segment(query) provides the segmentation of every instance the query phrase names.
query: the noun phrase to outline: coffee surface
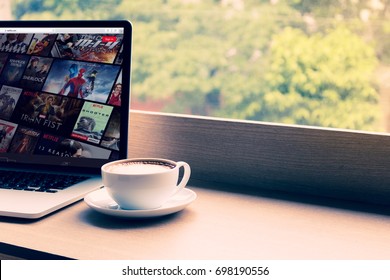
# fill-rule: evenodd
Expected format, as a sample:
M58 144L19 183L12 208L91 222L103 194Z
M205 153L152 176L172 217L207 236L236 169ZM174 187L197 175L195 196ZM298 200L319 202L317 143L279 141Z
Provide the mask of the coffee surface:
M130 162L125 162L117 164L115 164L109 167L108 171L120 174L128 174L132 175L139 174L146 174L159 173L167 171L173 169L175 166L171 164L166 162L154 161L128 161Z

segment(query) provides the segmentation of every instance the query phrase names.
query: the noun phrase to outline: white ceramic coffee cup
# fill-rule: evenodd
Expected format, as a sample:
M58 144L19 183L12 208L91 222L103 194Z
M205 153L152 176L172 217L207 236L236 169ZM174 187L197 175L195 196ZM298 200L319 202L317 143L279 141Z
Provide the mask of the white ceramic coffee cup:
M102 166L101 169L103 183L112 199L123 209L135 210L152 209L160 207L175 194L185 187L190 177L191 170L189 165L185 162L181 161L177 162L165 159L153 158L136 158L134 159L128 159L113 161ZM184 167L184 175L178 184L179 176L179 168Z

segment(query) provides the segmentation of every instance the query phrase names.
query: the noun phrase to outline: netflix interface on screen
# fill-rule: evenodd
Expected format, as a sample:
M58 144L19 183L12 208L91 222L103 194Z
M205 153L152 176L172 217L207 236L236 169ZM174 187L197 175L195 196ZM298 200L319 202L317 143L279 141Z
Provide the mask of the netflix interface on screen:
M33 34L8 33L0 35L0 156L7 154L43 155L57 157L70 157L100 159L114 159L118 156L120 136L120 112L122 88L122 34Z

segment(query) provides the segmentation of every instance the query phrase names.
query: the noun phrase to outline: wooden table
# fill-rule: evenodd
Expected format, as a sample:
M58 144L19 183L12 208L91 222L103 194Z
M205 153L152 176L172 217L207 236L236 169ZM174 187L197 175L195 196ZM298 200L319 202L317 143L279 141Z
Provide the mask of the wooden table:
M386 209L355 204L340 203L328 200L293 198L270 194L240 194L196 187L193 185L189 187L197 193L197 199L183 211L169 216L144 220L120 219L97 213L81 201L42 219L32 221L0 217L0 253L21 257L26 257L22 250L30 252L27 258L45 258L49 256L79 259L199 259L376 259L390 259L390 215Z

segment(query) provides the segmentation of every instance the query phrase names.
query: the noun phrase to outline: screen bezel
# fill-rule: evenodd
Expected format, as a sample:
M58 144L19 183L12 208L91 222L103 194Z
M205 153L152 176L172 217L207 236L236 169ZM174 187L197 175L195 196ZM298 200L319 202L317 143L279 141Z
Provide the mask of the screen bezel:
M0 21L0 28L89 28L123 28L123 42L128 42L123 44L122 77L130 77L131 68L132 46L132 23L126 20L93 20L71 21L64 20L58 21L49 20L45 21ZM100 167L105 163L113 161L109 159L78 159L55 157L58 158L58 165L49 164L45 164L45 159L53 159L53 156L48 156L34 155L34 159L30 163L18 162L16 163L8 160L0 154L0 167L11 168L22 168L33 169L58 170L64 172L80 171L81 167L83 173L100 173ZM127 158L129 118L130 96L130 78L126 79L122 78L122 100L120 112L121 113L120 120L120 140L119 159L123 159ZM87 166L80 163L91 164L94 166ZM126 126L121 124L127 124Z

